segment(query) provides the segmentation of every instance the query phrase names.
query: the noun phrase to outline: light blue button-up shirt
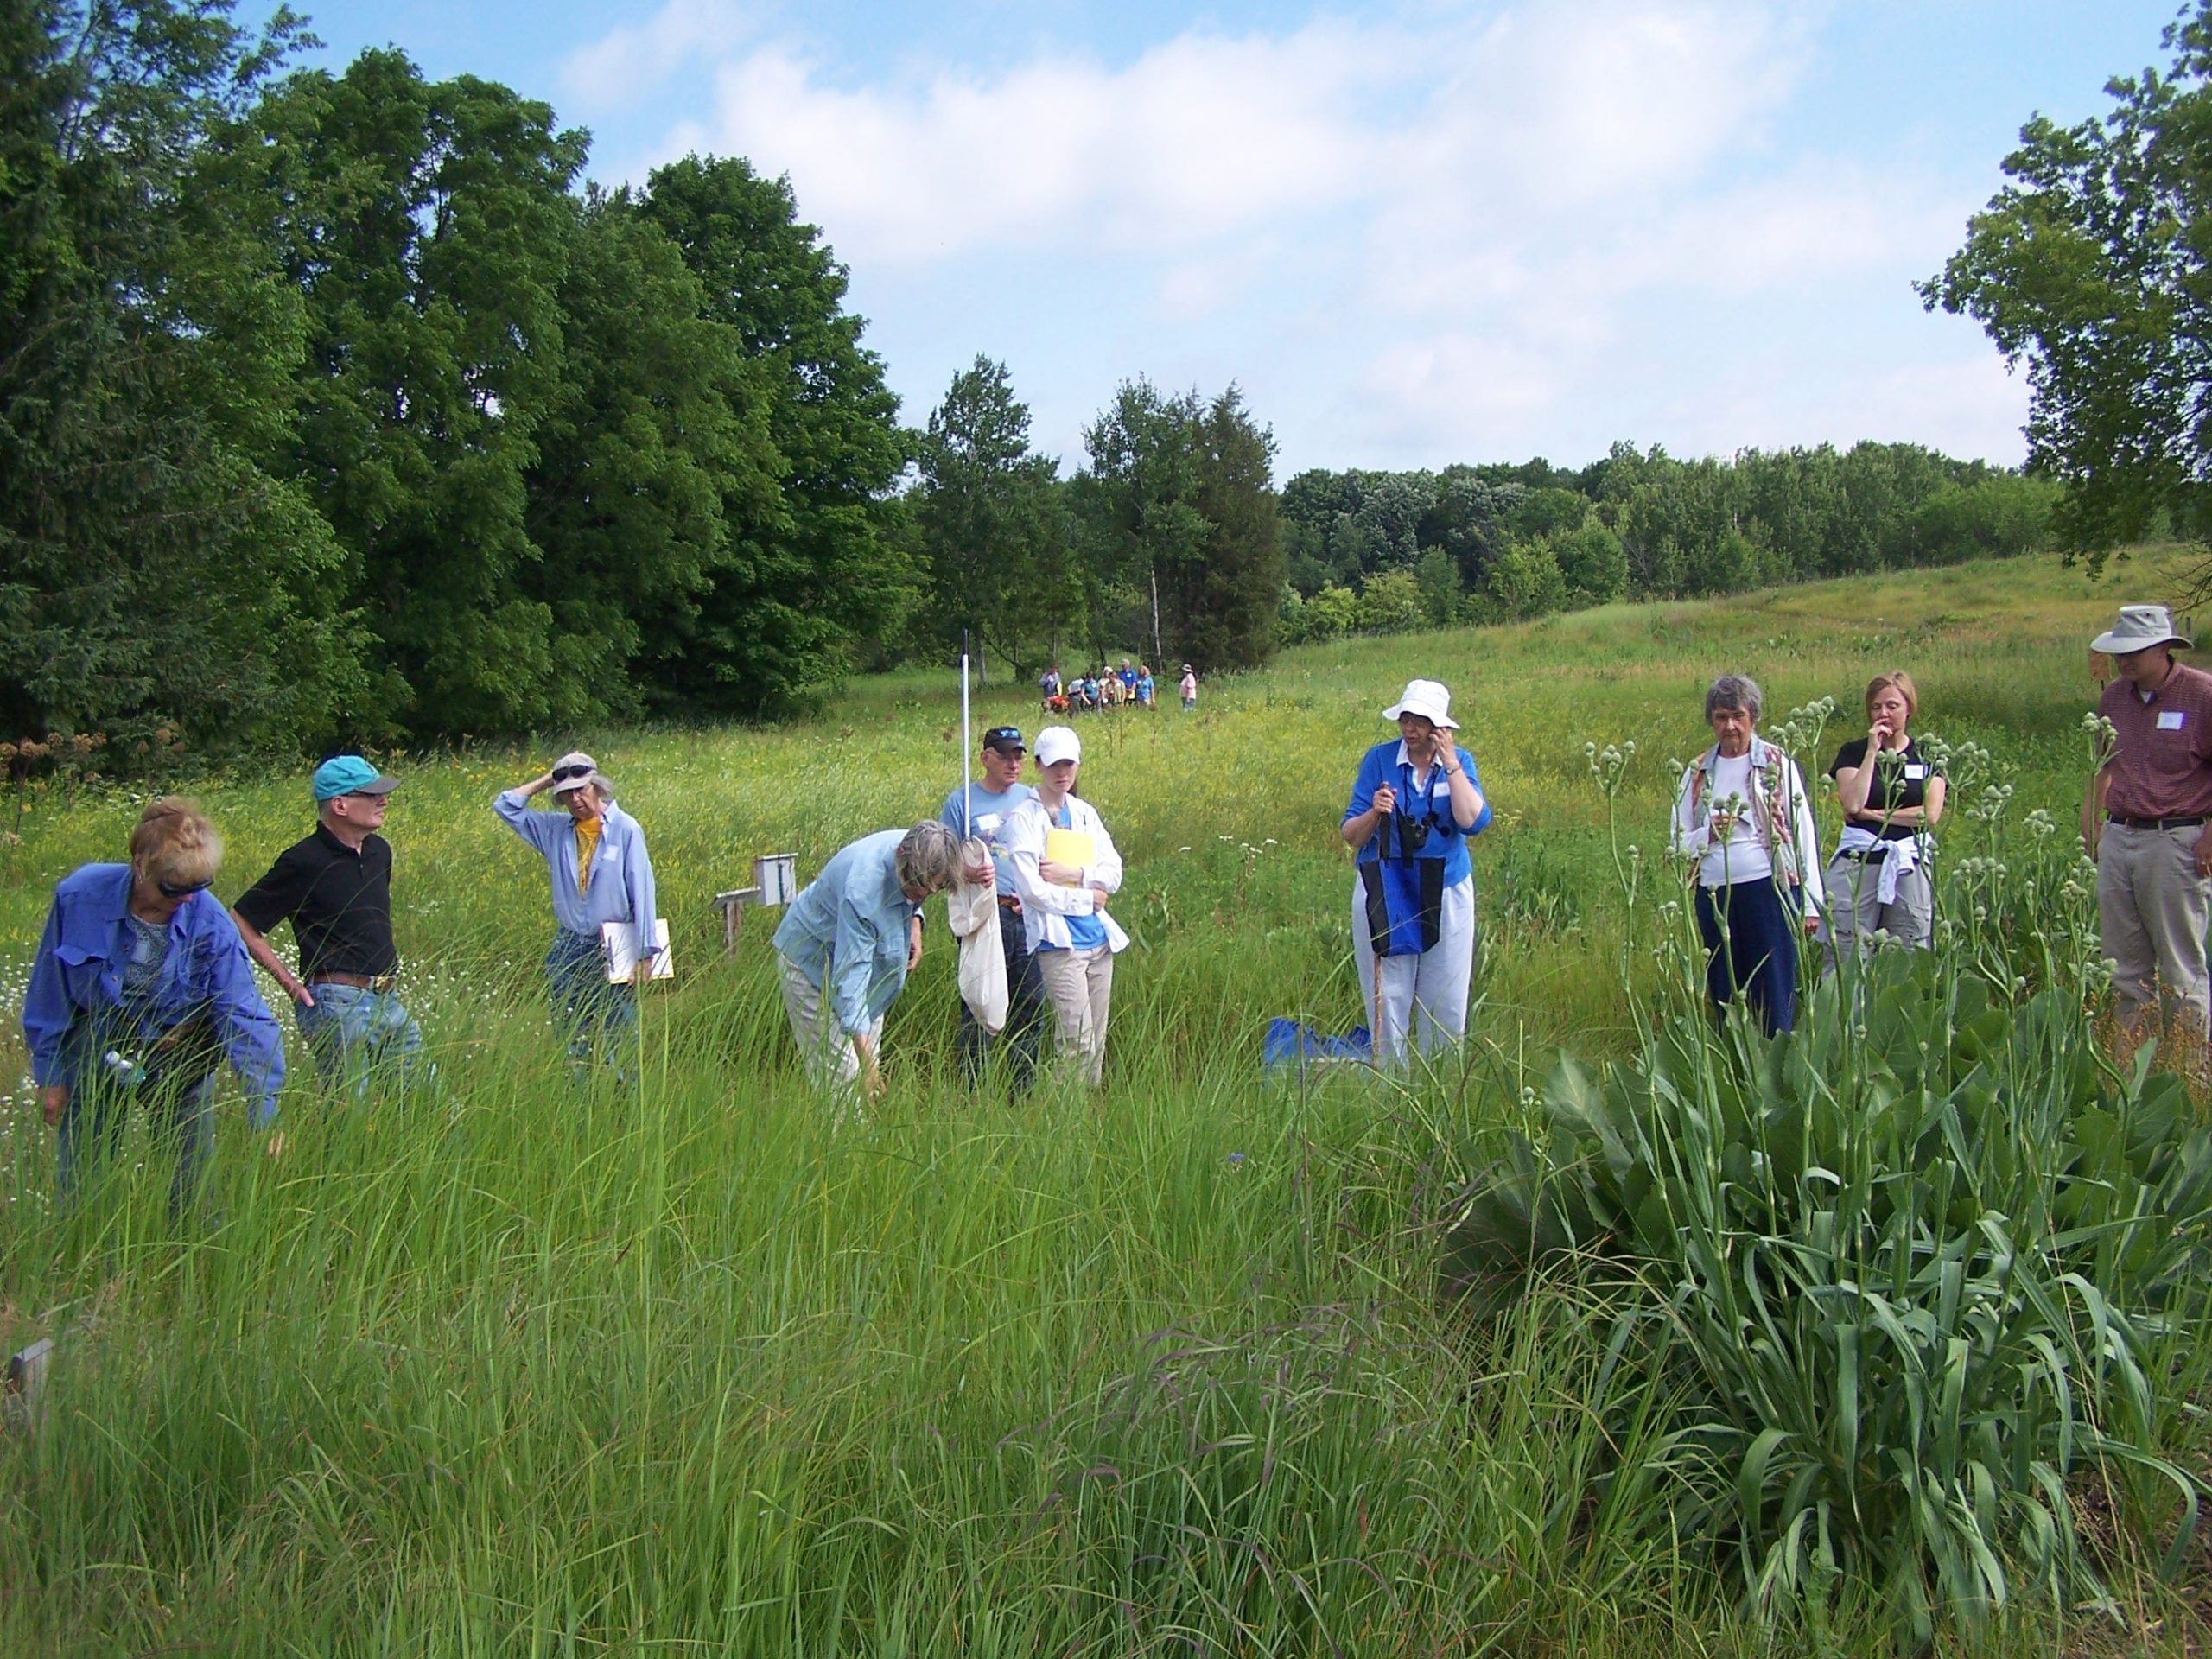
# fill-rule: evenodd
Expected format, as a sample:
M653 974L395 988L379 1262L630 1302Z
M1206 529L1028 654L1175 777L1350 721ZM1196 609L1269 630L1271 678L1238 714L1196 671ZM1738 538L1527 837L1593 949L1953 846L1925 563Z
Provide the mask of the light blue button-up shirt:
M498 796L493 804L498 815L545 858L550 877L552 908L557 923L564 931L596 940L606 923L637 924L642 928L639 945L645 955L658 950L650 933L656 916L655 883L643 831L634 818L611 803L607 806L587 887L580 888L577 880L577 844L574 821L567 810L535 811L520 791L510 790Z
M207 1015L252 1101L252 1121L261 1126L274 1118L285 1069L278 1027L257 989L247 954L228 912L210 891L197 892L181 904L168 925L168 950L149 995L134 1003L135 1029L122 1003L121 975L135 944L126 916L132 881L130 865L101 863L80 867L58 883L25 994L22 1026L35 1084L78 1087L83 1056L70 1034L85 1021L114 1020L99 1040L146 1042L181 1023Z
M848 1036L865 1034L898 995L906 982L911 920L918 907L908 901L896 873L894 854L906 831L894 829L867 836L840 850L791 904L774 937L774 946L820 992Z

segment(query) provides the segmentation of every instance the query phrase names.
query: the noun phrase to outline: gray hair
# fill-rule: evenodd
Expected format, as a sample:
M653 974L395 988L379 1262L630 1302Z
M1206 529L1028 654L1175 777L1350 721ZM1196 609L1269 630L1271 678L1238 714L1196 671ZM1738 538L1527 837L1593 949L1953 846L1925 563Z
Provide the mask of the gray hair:
M1752 724L1757 726L1763 710L1762 693L1758 683L1747 677L1725 673L1712 683L1705 696L1705 717L1708 724L1716 710L1742 710L1747 713Z
M958 841L950 830L938 820L919 822L906 833L894 851L894 870L903 887L930 892L939 891L953 884L959 868Z

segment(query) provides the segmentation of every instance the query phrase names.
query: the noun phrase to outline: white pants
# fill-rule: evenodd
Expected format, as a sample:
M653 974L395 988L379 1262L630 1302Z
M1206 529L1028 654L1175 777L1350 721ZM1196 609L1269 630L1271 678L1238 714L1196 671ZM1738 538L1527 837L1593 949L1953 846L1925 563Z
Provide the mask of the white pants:
M1402 1070L1408 1065L1408 1035L1413 1034L1419 1053L1428 1055L1464 1038L1477 940L1474 885L1471 875L1442 890L1438 944L1421 955L1376 957L1371 950L1363 881L1355 871L1352 896L1354 957L1378 1066Z
M1041 949L1032 954L1056 1018L1058 1052L1063 1059L1078 1064L1093 1088L1102 1082L1115 960L1110 947L1103 944L1087 950Z
M826 1015L822 1007L821 993L788 957L779 956L786 1014L810 1083L839 1094L851 1094L860 1077L860 1064L851 1042L833 1015ZM880 1063L883 1019L879 1015L866 1035Z

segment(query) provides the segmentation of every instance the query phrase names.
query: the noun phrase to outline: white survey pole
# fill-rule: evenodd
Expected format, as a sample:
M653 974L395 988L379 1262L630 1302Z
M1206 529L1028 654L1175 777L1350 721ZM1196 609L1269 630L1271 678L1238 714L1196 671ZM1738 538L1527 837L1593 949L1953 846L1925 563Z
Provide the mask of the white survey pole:
M962 710L963 807L963 838L973 834L972 810L969 794L971 757L969 674L969 658L963 634L963 649L961 658L961 705Z

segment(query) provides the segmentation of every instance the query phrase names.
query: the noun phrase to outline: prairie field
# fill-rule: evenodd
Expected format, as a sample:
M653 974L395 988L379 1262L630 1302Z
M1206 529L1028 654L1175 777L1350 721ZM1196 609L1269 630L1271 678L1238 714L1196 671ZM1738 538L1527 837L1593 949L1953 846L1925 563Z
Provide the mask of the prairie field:
M953 953L936 902L924 962L889 1018L884 1103L842 1124L804 1085L785 1029L763 912L726 960L709 900L766 852L796 852L803 880L855 836L931 815L962 774L957 679L911 672L859 682L820 718L780 728L555 733L536 746L380 758L404 779L389 817L404 990L437 1064L435 1088L334 1105L296 1052L281 1159L262 1158L227 1077L214 1179L200 1210L169 1219L162 1163L142 1135L98 1201L55 1213L51 1154L11 1024L0 1141L0 1349L55 1338L41 1419L0 1433L0 1649L9 1653L1641 1654L1891 1650L2197 1651L2203 1537L2187 1529L2204 1456L2201 1279L2202 1233L2187 1173L2136 1174L2179 1221L2145 1241L2149 1208L2036 1233L2114 1310L2094 1331L2000 1287L1943 1353L2048 1376L2025 1404L1897 1372L1935 1402L1898 1442L1999 1472L1923 1483L1910 1458L1807 1452L1802 1491L1758 1435L1724 1483L1695 1415L1726 1368L1646 1360L1619 1312L1642 1280L1560 1265L1469 1299L1446 1268L1467 1192L1583 1078L1653 1075L1669 1030L1702 1029L1685 990L1678 881L1660 855L1674 760L1702 749L1701 690L1718 671L1752 674L1813 774L1853 734L1868 675L1903 666L1969 777L1944 834L1948 963L1881 983L1904 1022L1941 1007L1986 1051L1961 1152L1983 1238L2037 1124L2022 1102L2048 1077L2076 1079L2049 1122L2147 1124L2177 1098L2091 1040L2073 830L2097 683L2086 644L2122 599L2164 596L2157 560L2142 555L2100 582L2037 558L1295 650L1263 674L1202 683L1199 708L1083 716L1083 782L1128 862L1105 1089L965 1090L953 1063ZM1273 1015L1341 1031L1360 1019L1339 819L1356 763L1410 676L1445 680L1497 817L1475 849L1484 946L1471 1041L1434 1075L1264 1077L1260 1039ZM641 1084L575 1086L544 1012L538 965L551 929L543 864L490 811L491 797L575 745L592 751L647 833L680 971L643 999ZM0 982L13 1013L54 879L83 861L118 858L144 793L102 785L0 802ZM184 764L163 786L198 795L226 833L226 899L311 824L304 769L202 772ZM1718 1090L1801 1074L1738 1030L1690 1067ZM1887 1101L1908 1062L1861 1078L1832 1001L1802 1045ZM1031 691L978 688L973 724L1038 725ZM1860 1362L1847 1332L1840 1367L1804 1366L1807 1402ZM1870 1567L1899 1537L1926 1549L1926 1572ZM1757 1313L1739 1327L1749 1372L1772 1356ZM2006 1036L1979 1012L1984 995L2023 1011Z

